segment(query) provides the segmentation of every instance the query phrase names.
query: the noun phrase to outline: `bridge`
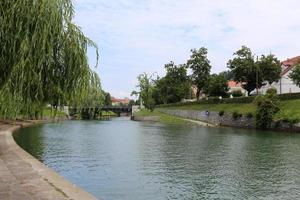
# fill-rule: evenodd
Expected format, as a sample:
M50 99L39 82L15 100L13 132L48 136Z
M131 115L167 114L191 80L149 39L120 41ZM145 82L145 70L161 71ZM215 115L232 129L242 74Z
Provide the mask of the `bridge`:
M131 115L132 111L132 107L126 106L111 106L107 107L89 107L73 108L69 108L69 114L72 118L73 117L76 115L80 114L81 118L86 119L94 119L101 118L102 116L102 112L105 111L111 111L115 113L119 116L124 115Z

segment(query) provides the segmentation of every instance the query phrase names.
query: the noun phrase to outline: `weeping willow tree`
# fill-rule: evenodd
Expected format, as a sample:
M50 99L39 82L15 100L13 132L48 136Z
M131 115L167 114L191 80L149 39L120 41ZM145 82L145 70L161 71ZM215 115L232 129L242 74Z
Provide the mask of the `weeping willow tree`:
M98 61L98 53L96 45L82 33L79 27L73 23L74 12L74 8L71 0L0 0L0 116L3 118L15 118L19 115L31 117L41 110L44 105L49 103L55 107L62 106L69 102L73 102L83 97L87 89L94 83L95 74L88 66L87 50L88 46L95 47Z

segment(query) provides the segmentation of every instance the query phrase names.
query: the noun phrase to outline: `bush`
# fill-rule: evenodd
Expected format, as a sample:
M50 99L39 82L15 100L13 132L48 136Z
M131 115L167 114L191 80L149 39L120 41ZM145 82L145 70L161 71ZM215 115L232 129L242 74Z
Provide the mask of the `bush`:
M241 90L236 90L231 93L233 97L242 97L243 95L243 94Z
M253 118L253 114L250 112L246 114L246 117L249 119Z
M236 120L242 117L242 114L241 114L236 111L235 110L232 114L232 118Z
M272 87L272 88L267 89L266 94L270 94L275 95L277 94L277 89Z
M224 116L225 112L223 111L219 111L219 115L220 117Z
M257 106L256 117L256 124L257 128L264 129L272 128L271 127L274 115L279 111L278 103L279 105L278 96L271 93L263 96L258 96L255 101L255 102Z

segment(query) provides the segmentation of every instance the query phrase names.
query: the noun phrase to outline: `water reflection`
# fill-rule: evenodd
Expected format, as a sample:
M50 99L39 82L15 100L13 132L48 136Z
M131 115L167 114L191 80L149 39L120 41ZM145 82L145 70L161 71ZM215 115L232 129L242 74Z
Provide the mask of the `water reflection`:
M151 123L133 122L126 118L119 118L109 121L76 121L57 124L50 124L23 129L20 134L16 135L16 140L22 147L70 180L102 199L113 200L122 199L139 199L143 200L164 199L298 199L300 195L300 136L295 134L286 134L267 132L258 132L254 130L245 130L226 128L205 128L194 126L174 126Z

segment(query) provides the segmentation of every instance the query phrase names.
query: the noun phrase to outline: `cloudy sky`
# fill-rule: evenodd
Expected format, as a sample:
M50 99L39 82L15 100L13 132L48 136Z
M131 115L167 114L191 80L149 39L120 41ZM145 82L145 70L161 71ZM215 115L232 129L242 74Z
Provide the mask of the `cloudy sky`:
M156 72L163 75L164 71L163 65L171 60L178 64L186 62L190 54L189 50L193 48L207 47L214 72L219 72L226 69L226 63L231 58L233 53L243 45L248 45L256 55L272 53L278 56L281 60L295 56L300 55L300 43L299 39L300 31L300 0L74 0L76 13L75 22L82 27L83 32L98 44L100 51L100 62L97 71L101 78L103 88L116 97L127 97L135 87L137 75L144 72L151 73ZM89 51L90 62L93 66L95 61L94 51Z

